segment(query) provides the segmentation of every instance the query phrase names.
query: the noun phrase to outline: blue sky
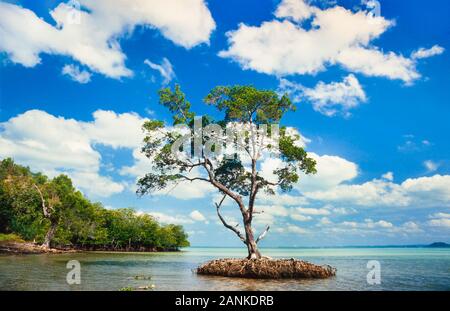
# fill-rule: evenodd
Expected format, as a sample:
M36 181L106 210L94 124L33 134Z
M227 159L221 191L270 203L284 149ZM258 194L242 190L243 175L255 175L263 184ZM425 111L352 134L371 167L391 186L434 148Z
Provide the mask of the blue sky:
M158 105L157 90L165 85L180 84L198 114L215 114L201 99L216 85L247 84L290 93L299 108L285 117L283 124L296 127L307 140L306 148L319 162L319 174L312 178L304 178L289 195L260 199L259 204L266 212L255 225L259 231L266 223L273 226L263 246L306 246L428 243L438 240L449 242L450 224L450 130L449 53L450 23L447 16L450 6L446 1L380 1L381 17L370 3L355 0L341 1L228 1L144 2L136 9L121 1L48 1L0 1L0 157L12 156L20 163L53 175L63 172L71 176L80 190L109 208L133 207L142 212L152 213L161 220L184 224L193 245L240 245L235 236L217 222L213 202L217 195L202 184L187 185L150 197L138 198L135 194L135 181L149 166L139 154L141 137L140 126L146 117L171 121L167 111ZM229 204L224 212L230 221L238 219L237 208Z

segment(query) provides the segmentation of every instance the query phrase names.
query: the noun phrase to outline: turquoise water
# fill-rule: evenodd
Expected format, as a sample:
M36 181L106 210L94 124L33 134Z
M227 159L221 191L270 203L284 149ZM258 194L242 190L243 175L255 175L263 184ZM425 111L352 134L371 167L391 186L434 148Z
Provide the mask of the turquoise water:
M450 290L450 249L428 248L366 248L282 249L262 249L263 254L275 258L297 258L319 264L328 264L337 268L337 277L323 280L254 280L199 276L191 271L201 263L215 258L236 257L245 257L245 250L237 248L188 248L179 253L82 253L47 255L23 255L19 256L5 255L0 256L0 290L118 290L124 287L134 287L155 285L155 290ZM81 265L81 285L67 285L66 274L70 271L66 267L68 260L78 260ZM366 265L369 260L378 260L381 266L381 285L369 285L365 279L369 270ZM134 279L137 275L152 279Z

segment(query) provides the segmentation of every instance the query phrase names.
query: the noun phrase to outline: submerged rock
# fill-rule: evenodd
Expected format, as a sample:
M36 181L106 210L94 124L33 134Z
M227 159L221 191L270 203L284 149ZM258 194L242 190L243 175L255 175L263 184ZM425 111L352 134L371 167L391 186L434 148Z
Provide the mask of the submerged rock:
M317 265L304 261L293 259L272 259L264 258L255 260L243 259L231 259L219 259L210 261L200 266L196 269L196 273L202 275L210 275L232 277L252 278L271 279L279 279L286 278L295 279L328 278L336 275L336 269L328 265L322 266Z

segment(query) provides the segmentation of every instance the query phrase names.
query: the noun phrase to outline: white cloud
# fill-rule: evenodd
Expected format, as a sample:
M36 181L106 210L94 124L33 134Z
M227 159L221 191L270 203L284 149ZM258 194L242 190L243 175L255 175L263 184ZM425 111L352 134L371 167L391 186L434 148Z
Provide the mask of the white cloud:
M264 204L280 205L285 206L290 206L307 205L308 203L307 199L304 197L300 195L290 194L278 193L275 195L271 195L267 194L264 192L260 192L258 196L258 200L261 202L264 202Z
M132 72L125 66L126 56L122 51L120 45L120 39L132 33L137 24L160 30L162 35L176 44L189 49L201 43L208 43L210 34L215 28L215 23L206 5L203 0L186 0L182 1L172 0L161 1L157 0L136 0L131 3L126 0L78 0L78 2L61 3L49 13L55 24L54 26L40 18L32 11L14 4L0 2L0 50L7 53L11 61L22 64L27 67L33 67L41 62L40 53L68 56L88 67L93 71L101 73L109 77L116 78L132 76ZM81 5L81 9L77 7L77 3Z
M330 211L328 209L324 208L303 208L299 207L295 209L301 214L308 215L315 215L313 216L322 215L330 215Z
M93 113L94 122L83 123L83 127L86 133L94 143L104 144L112 147L113 148L135 148L141 146L144 136L141 129L146 119L133 112L118 114L114 111L98 110Z
M405 196L400 186L383 180L373 180L362 184L344 185L339 185L330 189L322 191L307 192L303 194L311 199L329 202L345 202L349 204L353 204L363 206L377 206L384 205L405 206L409 204L410 202L409 198Z
M388 172L384 174L383 173L382 178L389 181L393 181L394 180L394 176L393 172Z
M152 193L156 196L170 196L182 200L189 200L203 198L216 192L216 189L207 182L195 180L197 181L186 181L175 183L165 189ZM153 168L152 160L146 157L141 151L140 144L135 146L135 148L132 153L134 161L131 166L125 166L120 169L119 173L124 176L132 176L137 180L142 177L147 173L154 171ZM191 178L203 176L199 168L195 168L185 174L185 175ZM131 190L136 191L136 184L131 184ZM141 137L138 142L142 141Z
M403 81L407 84L411 84L415 80L421 77L417 71L415 61L392 52L384 53L378 49L373 48L369 49L358 46L346 49L340 52L337 58L337 62L341 63L343 67L350 71L362 73L368 76L383 77L391 79L398 79Z
M428 224L433 227L437 227L450 228L450 219L446 218L441 218L443 219L435 219L428 221Z
M438 169L439 165L440 164L433 162L435 161L429 160L425 160L427 161L424 161L423 165L424 165L428 172L434 172Z
M431 218L450 218L450 213L448 213L438 212L440 213L436 213L429 216Z
M276 220L276 216L275 216L272 214L264 212L264 213L254 215L253 222L257 225L272 225L274 224Z
M65 65L62 70L62 74L65 75L69 76L72 80L82 84L85 84L91 81L91 75L88 71L84 70L79 70L81 69L77 66L72 64L68 65Z
M112 178L105 176L100 175L99 171L77 171L69 172L71 171L66 171L67 167L60 170L56 170L54 174L50 173L52 175L56 175L56 173L64 173L70 176L75 186L81 189L86 193L92 196L103 197L107 197L121 192L125 189L125 185L119 182L115 182Z
M302 222L311 220L312 218L311 216L307 216L300 214L296 213L292 213L290 216L293 220L300 221Z
M308 230L292 224L288 224L285 226L276 228L275 231L279 233L291 233L300 235L304 235L309 233L309 231Z
M353 221L345 221L340 224L340 225L344 227L355 228L371 229L382 228L393 228L394 226L392 223L384 220L374 221L371 219L365 219L364 222L360 222L360 223Z
M255 216L255 220L257 224L273 224L282 219L290 218L293 220L301 222L305 222L313 220L313 218L319 216L342 215L347 215L356 213L354 209L346 208L336 208L330 205L327 205L321 208L290 207L290 208L280 205L258 205L255 209L256 213ZM260 203L264 200L259 200Z
M184 182L180 183L173 188L170 192L166 193L159 193L156 195L169 195L178 199L183 200L187 200L204 198L216 192L218 190L208 183L201 181L195 181L193 182Z
M152 216L160 222L162 223L171 224L182 224L180 225L186 224L190 224L194 223L194 220L190 218L183 215L169 215L165 213L157 212L145 212L148 214Z
M203 214L197 210L193 210L195 211L192 211L189 215L194 221L205 222L207 222L207 220Z
M335 234L337 233L342 234L353 235L351 236L358 235L364 236L371 235L397 235L399 234L406 235L419 233L423 231L417 223L410 221L397 225L385 220L381 220L375 221L371 219L366 219L362 222L352 221L346 221L339 223L332 223L327 221L322 225L325 233L330 232Z
M357 210L353 208L339 207L334 207L329 205L325 205L327 206L323 207L329 209L331 213L338 215L347 215L356 214L357 212Z
M280 3L275 12L275 16L279 18L289 18L295 21L300 22L307 19L311 17L311 16L317 9L309 5L303 1L291 0L285 0Z
M351 74L344 78L342 82L334 82L327 84L321 81L313 88L307 88L302 85L291 82L285 79L280 79L279 90L280 93L288 93L294 102L301 102L304 100L311 102L314 110L330 117L339 114L346 116L350 115L350 110L355 108L367 100L365 93L357 78L352 74Z
M327 226L332 224L331 220L327 217L322 217L318 223L318 225Z
M401 225L400 230L406 233L412 233L421 232L423 231L420 227L419 225L412 221L408 221Z
M429 177L411 178L406 180L400 184L384 179L377 179L359 184L341 184L326 190L307 192L302 194L309 199L330 202L337 202L362 206L395 206L404 207L411 206L415 207L450 206L450 175L436 175Z
M279 205L274 205L270 206L256 206L255 210L260 211L265 211L263 212L274 216L278 216L285 217L289 215L289 213L288 209L283 206Z
M139 129L145 120L133 113L117 114L111 111L98 110L93 115L95 120L87 122L57 117L40 110L30 110L0 124L0 157L11 157L21 164L30 166L33 170L40 171L52 176L62 173L68 174L74 181L75 185L88 194L94 196L109 196L122 191L126 188L123 183L114 181L111 177L100 175L100 169L102 162L102 158L99 152L94 148L97 143L114 148L137 148L142 140L142 133Z
M323 155L321 156L311 152L307 154L316 161L316 165L317 173L313 175L302 175L299 181L295 187L298 191L306 192L310 191L328 189L340 184L343 182L353 180L358 174L358 167L356 164L345 159L337 156Z
M427 58L444 53L445 49L442 47L438 45L435 45L429 49L421 48L416 51L412 53L411 57L414 59L420 59Z
M429 216L429 218L433 218L427 222L428 225L432 227L445 228L450 228L450 213L446 213L441 212L437 213L436 213Z
M321 156L313 152L309 152L308 155L316 161L317 174L309 175L301 174L299 182L293 187L299 191L308 191L328 189L345 181L350 181L358 175L358 167L356 164L338 156L323 155ZM276 177L272 172L283 165L281 159L277 158L270 158L268 157L261 160L261 176L271 181L277 181ZM273 204L277 204L277 201L284 205L293 205L306 204L304 197L297 195L295 196L287 194L272 196L262 194L259 196L264 198L264 200L272 200Z
M290 233L301 234L308 234L308 230L307 230L295 225L288 225L286 229L288 230L286 231Z
M165 85L169 84L175 77L175 73L173 69L173 67L169 60L167 58L163 58L162 62L161 64L157 64L152 62L147 59L143 62L146 64L151 68L159 72L163 79L163 80L162 84Z
M450 175L437 175L439 174L429 177L411 178L404 181L401 185L408 193L408 194L412 196L417 200L430 203L430 202L434 202L439 203L446 205L450 205Z
M321 9L309 4L303 0L283 0L275 12L276 19L264 22L259 26L249 26L242 23L237 30L227 32L229 48L220 52L219 56L231 59L240 64L242 68L255 70L257 72L282 76L297 74L315 74L326 69L326 67L337 64L350 71L364 74L370 76L385 77L391 79L399 79L408 84L421 77L416 68L416 60L408 58L393 52L383 52L380 48L373 46L373 41L378 38L396 23L379 16L375 16L365 11L353 12L337 5L326 9ZM310 26L305 25L306 18L311 20Z

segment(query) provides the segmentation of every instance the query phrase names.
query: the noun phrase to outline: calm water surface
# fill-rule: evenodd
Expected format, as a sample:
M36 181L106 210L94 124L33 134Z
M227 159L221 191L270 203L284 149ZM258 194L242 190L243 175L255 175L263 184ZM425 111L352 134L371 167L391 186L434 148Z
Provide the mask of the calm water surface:
M297 258L319 264L329 264L337 268L337 276L326 280L254 280L199 276L191 271L202 262L216 258L233 257L245 257L244 249L224 248L188 248L176 253L85 253L45 255L0 256L0 290L118 290L124 287L136 287L154 284L156 290L450 290L450 249L410 248L337 248L315 249L263 249L263 254L276 258ZM81 285L66 284L67 262L75 259L81 263ZM369 270L366 266L369 260L378 260L381 265L381 285L367 285L366 276ZM150 280L134 280L135 276L151 277Z

